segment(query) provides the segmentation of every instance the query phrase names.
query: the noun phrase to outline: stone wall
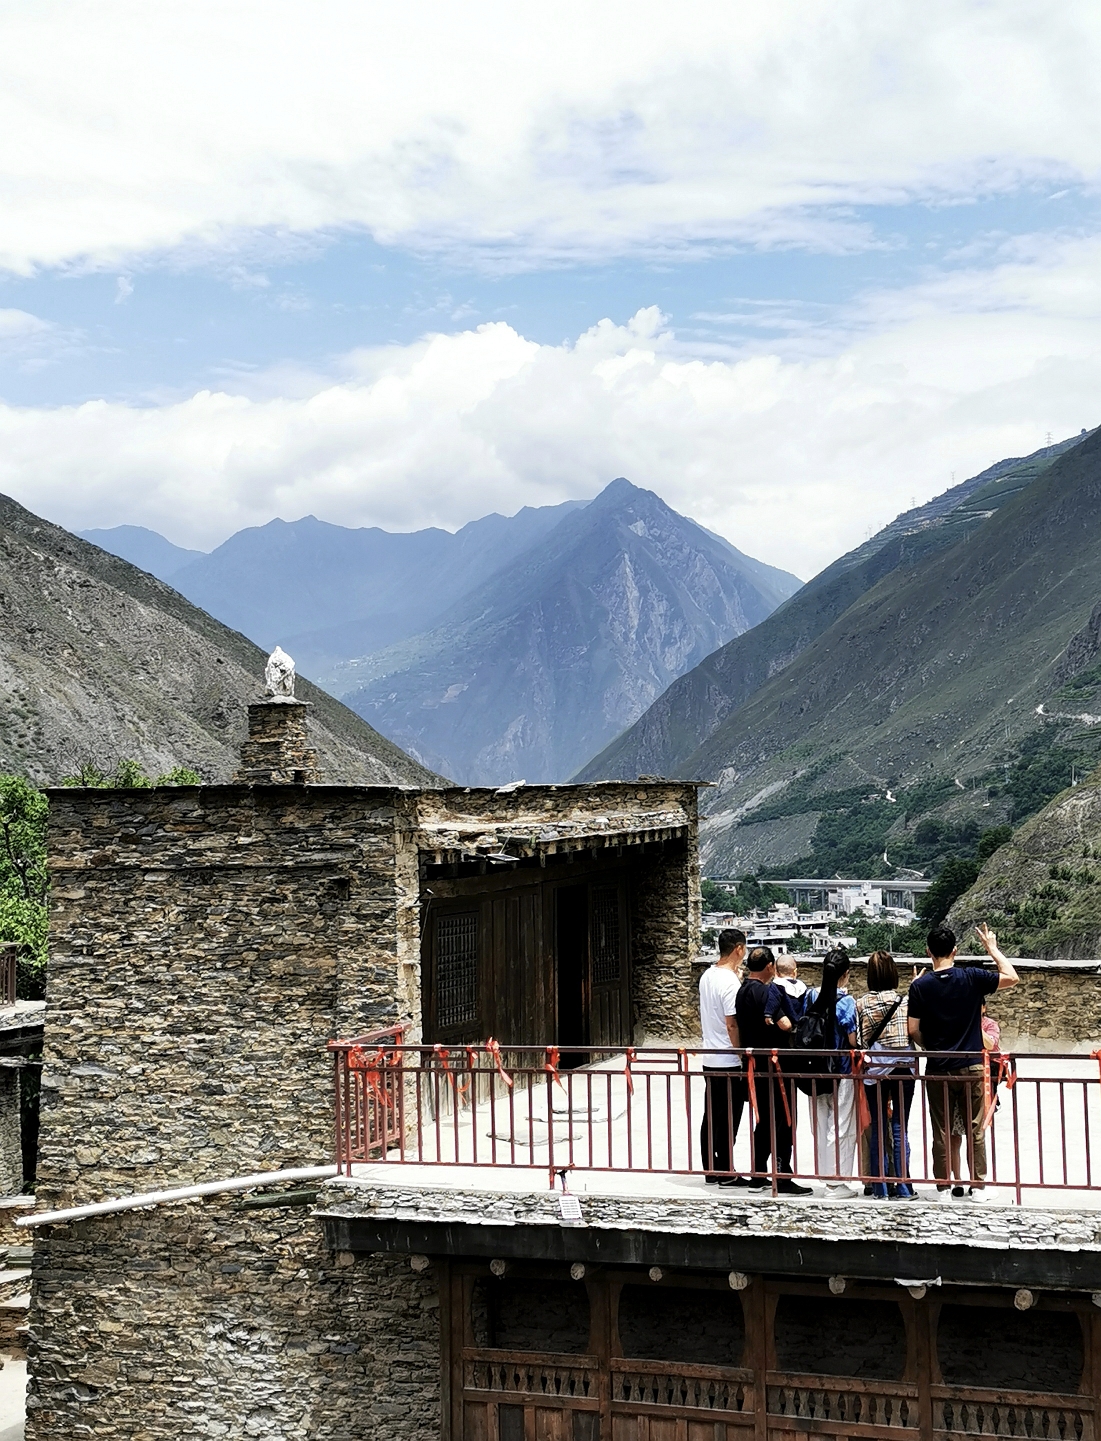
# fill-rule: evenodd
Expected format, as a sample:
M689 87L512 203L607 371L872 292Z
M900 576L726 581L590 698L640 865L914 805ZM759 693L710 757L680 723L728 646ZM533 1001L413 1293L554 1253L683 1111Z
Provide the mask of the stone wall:
M670 846L664 854L643 857L637 865L632 892L633 912L631 924L633 956L632 995L635 1043L645 1044L698 1033L698 967L692 964L698 954L700 933L698 853L693 839L692 845Z
M498 848L507 842L515 854L601 838L611 843L640 843L645 835L690 827L694 847L697 810L695 786L682 783L615 783L593 785L525 786L504 794L492 789L460 788L416 792L414 815L420 845L426 850L475 849L482 836L486 846Z
M415 1019L399 962L393 792L354 788L280 786L53 792L51 798L51 958L43 1078L38 1198L54 1205L330 1159L332 1120L330 1038Z
M9 1196L21 1191L23 1184L23 1160L21 1126L21 1077L19 1068L0 1065L0 1195Z
M637 846L636 947L643 984L639 1021L659 1031L686 1018L695 996L691 960L699 928L693 787L532 788L517 796L290 784L51 792L51 959L44 1053L38 1203L53 1208L198 1181L327 1162L332 1154L332 1077L327 1041L402 1022L415 1039L420 1027L420 870L424 855L472 845L478 827L493 848L522 831L528 844ZM436 1277L398 1259L325 1253L321 1226L301 1208L247 1208L235 1197L96 1219L35 1232L30 1441L69 1441L76 1436L151 1441L187 1436L422 1441L439 1433L440 1352Z
M431 1441L439 1435L440 1338L437 1276L433 1268L413 1273L406 1257L332 1255L323 1249L321 1229L304 1208L242 1209L239 1197L100 1218L57 1228L37 1237L27 1441L71 1441L81 1435L132 1441L178 1441L182 1438L261 1438L266 1441Z

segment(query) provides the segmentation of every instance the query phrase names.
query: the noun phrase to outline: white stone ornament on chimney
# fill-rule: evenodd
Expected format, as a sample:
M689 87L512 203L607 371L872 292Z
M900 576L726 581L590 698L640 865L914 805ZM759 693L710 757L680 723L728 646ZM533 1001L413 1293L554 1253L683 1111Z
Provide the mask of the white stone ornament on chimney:
M267 696L276 700L294 700L295 662L278 645L268 658L265 671L265 687Z

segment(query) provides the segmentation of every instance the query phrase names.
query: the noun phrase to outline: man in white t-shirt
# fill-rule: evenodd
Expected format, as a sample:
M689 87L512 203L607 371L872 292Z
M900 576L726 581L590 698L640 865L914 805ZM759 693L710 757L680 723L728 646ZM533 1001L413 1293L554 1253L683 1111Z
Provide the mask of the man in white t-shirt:
M740 1045L735 1009L739 986L737 973L746 955L746 936L741 930L729 929L721 932L718 939L719 957L702 975L699 983L703 1063L705 1082L705 1110L701 1130L701 1150L706 1182L725 1187L749 1185L745 1178L733 1174L733 1150L747 1096L740 1058L737 1054Z

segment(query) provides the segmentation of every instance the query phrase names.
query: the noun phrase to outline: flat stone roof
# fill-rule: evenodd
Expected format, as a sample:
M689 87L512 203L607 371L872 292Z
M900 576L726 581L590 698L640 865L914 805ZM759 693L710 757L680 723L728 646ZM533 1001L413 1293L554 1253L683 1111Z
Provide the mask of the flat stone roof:
M913 1202L776 1197L732 1191L715 1194L700 1179L663 1177L658 1195L625 1190L622 1176L571 1175L570 1186L579 1199L583 1225L563 1225L557 1195L533 1172L483 1175L476 1185L468 1167L443 1176L437 1168L385 1165L357 1167L355 1176L325 1183L315 1209L333 1249L520 1258L824 1275L938 1284L1008 1285L1101 1292L1101 1212L1040 1205L1015 1206L994 1198L980 1206L964 1201L940 1206L927 1196Z

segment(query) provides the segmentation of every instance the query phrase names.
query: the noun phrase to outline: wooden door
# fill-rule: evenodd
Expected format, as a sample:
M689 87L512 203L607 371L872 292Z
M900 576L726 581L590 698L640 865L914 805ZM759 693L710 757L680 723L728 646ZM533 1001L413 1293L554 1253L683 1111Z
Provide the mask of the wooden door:
M504 1044L544 1044L549 1034L547 962L541 944L541 891L537 885L438 901L428 911L422 953L425 965L424 1035L428 1043L482 1042L491 1036Z
M485 1038L492 998L486 963L486 928L482 901L476 897L433 904L427 912L422 952L425 974L423 1031L426 1041L447 1043L474 1042Z
M589 895L589 1033L591 1045L628 1046L632 1039L630 992L628 919L624 886L620 883L593 882Z
M541 896L539 887L533 886L497 893L485 901L491 986L488 1008L491 1029L486 1031L504 1045L545 1045L550 1038L550 1017L548 1012L546 962L541 944Z

